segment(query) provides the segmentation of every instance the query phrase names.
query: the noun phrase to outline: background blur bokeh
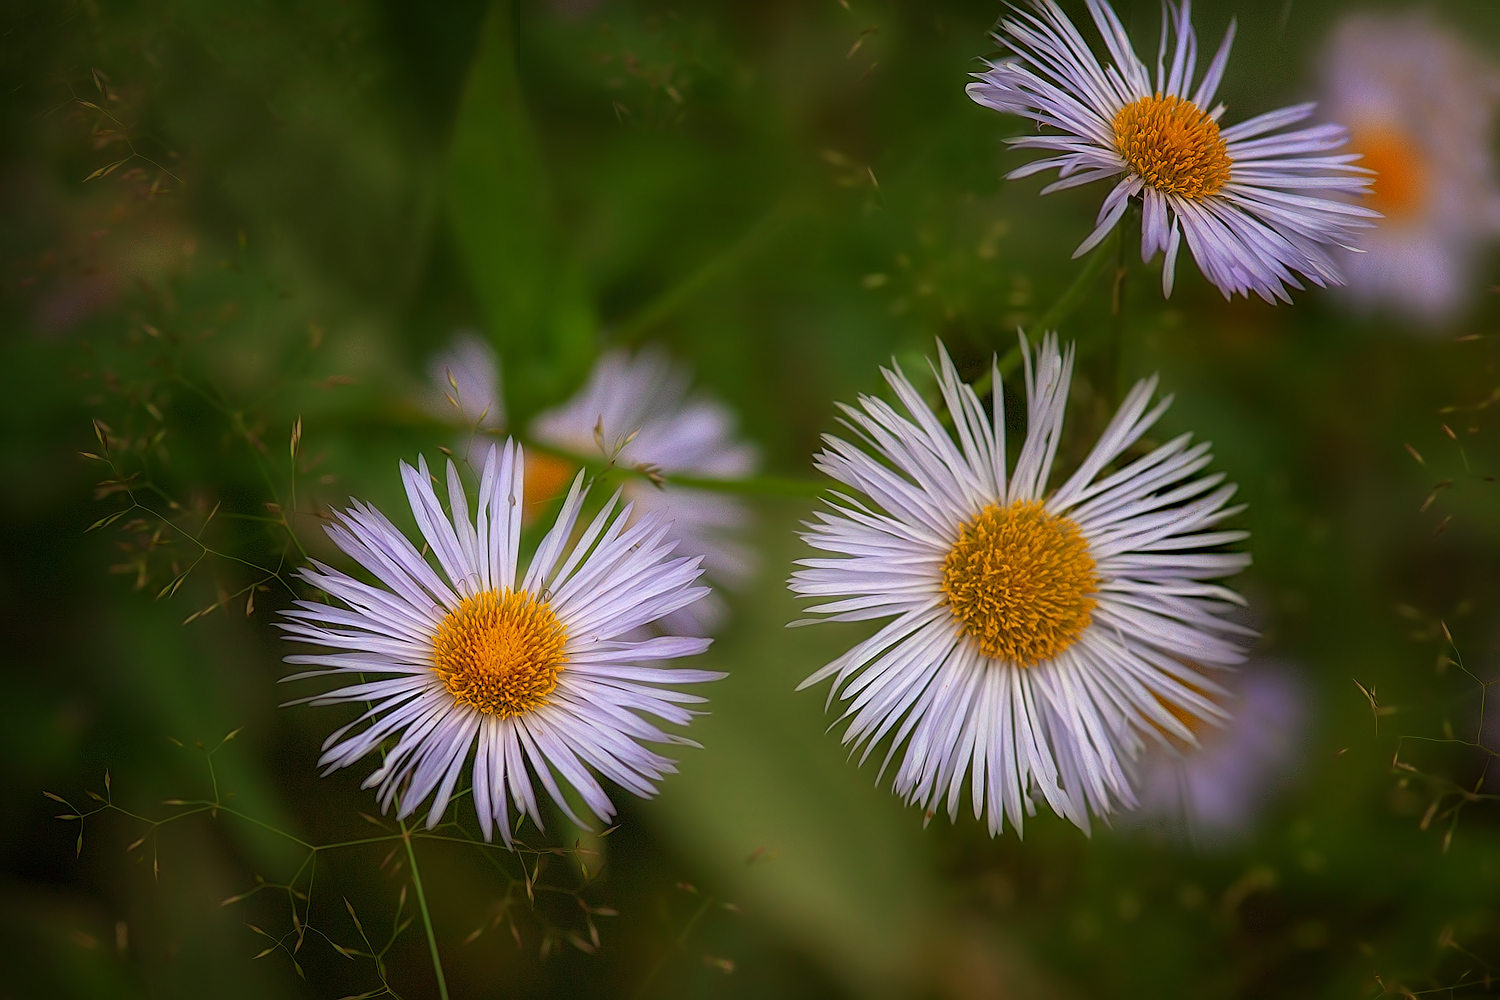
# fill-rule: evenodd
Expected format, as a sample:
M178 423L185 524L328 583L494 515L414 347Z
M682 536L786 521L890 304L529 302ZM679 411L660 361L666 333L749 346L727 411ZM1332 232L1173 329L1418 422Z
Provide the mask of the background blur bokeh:
M971 377L1067 288L1102 192L1094 187L1038 198L1042 180L1001 181L1020 158L1000 142L1028 126L977 107L963 93L1001 9L989 0L660 3L649 0L450 4L169 1L14 4L0 21L0 413L4 689L0 701L0 997L349 996L382 989L359 928L378 949L412 910L407 870L386 844L319 853L310 901L258 884L287 882L306 858L296 842L225 813L150 827L116 814L58 821L93 792L152 819L213 793L205 750L225 804L314 845L375 835L363 766L318 779L316 748L347 712L279 707L285 648L272 623L302 546L333 559L315 513L357 495L404 521L396 463L459 441L426 411L428 359L462 327L483 330L500 353L512 426L571 395L602 348L657 344L693 365L703 386L735 408L767 471L751 537L762 568L704 661L728 671L656 801L618 794L620 826L602 840L559 824L527 841L570 850L513 859L459 844L421 843L422 871L453 996L1277 997L1489 994L1500 957L1500 808L1485 796L1485 685L1500 675L1500 513L1492 477L1500 457L1493 262L1480 256L1467 310L1432 329L1313 290L1288 307L1222 299L1183 257L1174 298L1161 300L1158 268L1128 254L1117 319L1106 274L1060 329L1081 348L1065 461L1088 447L1123 381L1156 372L1176 399L1158 434L1194 431L1241 488L1255 566L1237 581L1261 630L1243 707L1280 742L1230 758L1261 767L1249 805L1173 812L1170 777L1159 809L1083 833L1049 814L992 840L970 815L924 823L828 732L823 689L792 690L861 631L851 626L785 631L798 611L784 588L818 435L894 354L912 371L940 336ZM1193 9L1207 46L1238 16L1239 40L1222 92L1234 121L1310 96L1342 2L1206 2ZM382 953L389 987L404 998L437 995L419 922ZM1490 2L1425 7L1484 56L1500 55L1500 11ZM1125 0L1118 6L1138 45L1154 49L1161 5ZM130 477L172 527L137 512L86 531L130 503L104 480Z

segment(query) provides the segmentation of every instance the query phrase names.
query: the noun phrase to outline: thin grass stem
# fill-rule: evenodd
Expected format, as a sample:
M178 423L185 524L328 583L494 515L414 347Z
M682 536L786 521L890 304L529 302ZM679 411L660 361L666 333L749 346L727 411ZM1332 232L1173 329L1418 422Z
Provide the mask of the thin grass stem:
M444 972L426 897L409 829L404 820L398 820L411 872L413 885L421 914L441 1000L448 1000L449 996Z

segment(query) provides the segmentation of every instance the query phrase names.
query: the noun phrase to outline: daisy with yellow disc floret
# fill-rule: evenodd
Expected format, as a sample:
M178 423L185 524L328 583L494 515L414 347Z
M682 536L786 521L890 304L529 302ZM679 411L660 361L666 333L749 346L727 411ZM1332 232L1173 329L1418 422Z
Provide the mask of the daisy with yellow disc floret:
M576 455L602 457L621 465L710 480L752 476L760 463L755 449L737 437L733 411L707 393L690 391L692 371L660 350L648 347L632 353L617 349L600 357L584 384L571 399L534 417L528 426L532 441ZM706 581L726 591L742 589L756 574L757 555L741 538L753 512L733 495L640 477L622 484L623 495L641 513L658 510L671 519L683 553L703 556ZM728 605L716 592L662 623L662 627L688 634L709 635L728 618Z
M290 638L335 652L287 656L287 662L318 667L287 680L332 675L351 683L298 701L318 705L362 703L368 710L327 738L320 763L328 774L385 747L382 763L364 782L377 787L382 811L397 803L397 815L405 819L431 798L426 818L429 829L442 819L473 751L471 790L483 834L512 843L512 813L543 823L533 777L562 812L582 826L561 785L567 784L598 819L608 822L615 810L594 772L643 797L655 794L655 782L675 769L671 760L645 747L646 743L697 745L650 720L685 726L702 700L675 687L719 679L723 674L658 664L704 651L710 640L667 635L637 641L623 637L704 597L699 558L674 557L669 522L649 514L630 524L631 508L611 499L574 539L586 493L581 472L523 575L519 571L524 465L523 450L509 441L490 450L481 478L474 520L458 470L450 460L447 470L448 514L443 511L424 460L400 468L414 519L441 572L377 509L357 501L327 529L334 543L376 579L365 583L318 561L301 577L345 606L298 600L282 625Z
M846 702L844 742L869 753L889 738L885 767L900 753L894 790L931 814L943 805L956 820L967 778L975 818L985 815L992 835L1034 813L1038 799L1085 830L1094 816L1136 804L1130 765L1149 741L1196 740L1183 717L1222 722L1222 689L1205 673L1239 663L1247 630L1224 616L1242 600L1215 580L1240 572L1249 556L1222 550L1247 533L1214 528L1241 508L1227 506L1235 488L1209 473L1209 447L1184 434L1114 469L1116 463L1155 423L1172 400L1152 404L1156 378L1137 383L1081 466L1054 492L1046 489L1061 435L1073 361L1048 334L1034 355L1022 338L1028 429L1014 468L1008 471L1000 375L994 369L995 401L989 413L943 351L934 370L952 428L951 432L899 369L883 373L904 414L880 398L865 397L842 413L863 446L829 435L815 465L852 491L837 494L802 537L826 555L802 560L789 585L823 621L894 620L804 681L802 688L834 677L829 699Z
M1486 285L1480 278L1488 247L1500 236L1500 171L1495 152L1495 126L1500 113L1500 69L1485 53L1442 24L1428 11L1396 13L1354 13L1341 20L1319 60L1323 73L1323 108L1351 129L1351 148L1365 156L1360 162L1377 173L1368 206L1381 212L1385 220L1344 261L1350 301L1364 312L1401 312L1427 326L1440 326L1457 318Z
M1234 33L1234 22L1195 89L1197 42L1191 23L1191 2L1167 3L1154 77L1135 53L1118 17L1105 0L1086 0L1112 63L1104 68L1074 25L1053 0L1037 0L1001 22L994 38L1012 54L991 63L967 88L972 99L985 107L1033 119L1042 133L1008 140L1012 146L1053 153L1010 172L1013 179L1056 168L1060 178L1042 190L1044 194L1101 180L1117 179L1077 257L1095 246L1119 223L1132 199L1142 199L1142 259L1148 261L1164 250L1163 291L1172 294L1177 256L1184 238L1202 273L1228 297L1236 293L1290 301L1287 287L1302 289L1298 275L1320 286L1342 284L1342 276L1327 248L1349 245L1378 213L1316 192L1363 192L1370 173L1354 163L1358 155L1327 155L1345 143L1345 130L1335 123L1282 132L1313 114L1313 103L1288 107L1221 129L1224 106L1213 103L1226 68Z

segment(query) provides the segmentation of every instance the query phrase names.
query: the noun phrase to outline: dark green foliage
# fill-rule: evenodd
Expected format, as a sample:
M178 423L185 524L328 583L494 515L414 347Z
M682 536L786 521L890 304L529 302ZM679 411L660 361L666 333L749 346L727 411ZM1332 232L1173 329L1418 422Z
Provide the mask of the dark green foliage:
M1264 633L1257 650L1300 678L1308 707L1295 769L1240 840L1211 846L1128 821L1084 835L1046 814L994 841L971 816L922 818L844 753L818 690L792 688L865 630L783 630L798 611L784 589L819 434L835 429L834 401L881 390L876 367L894 356L913 374L941 336L968 377L978 377L1071 286L1101 189L1037 197L1041 182L999 180L1019 159L1000 142L1026 126L976 107L962 93L1001 7L990 2L469 3L141 1L128 4L11 4L0 27L0 505L5 688L0 701L0 997L350 996L389 987L404 998L438 995L401 838L358 785L373 764L318 778L318 746L351 713L289 708L274 613L305 592L292 571L307 558L342 559L320 531L326 511L359 496L407 526L395 463L467 443L423 410L427 360L460 326L481 330L498 348L513 422L568 396L602 348L658 343L691 362L766 456L753 537L763 569L702 666L726 670L660 798L644 804L616 790L621 825L603 838L553 821L516 857L474 846L470 803L415 847L452 996L1346 997L1487 995L1500 954L1500 811L1479 780L1499 775L1481 743L1500 643L1496 301L1481 287L1468 317L1434 334L1349 316L1332 295L1307 292L1291 308L1222 300L1183 258L1173 301L1133 249L1107 260L1060 327L1081 353L1062 462L1079 459L1132 379L1157 371L1176 402L1156 434L1196 433L1240 488L1255 566L1238 581ZM1315 51L1344 4L1209 2L1194 8L1206 44L1237 14L1241 39L1224 88L1233 121L1300 99L1314 86ZM1441 12L1493 53L1500 19L1489 4L1447 4ZM1159 3L1119 4L1140 46L1155 46ZM197 810L158 828L98 806L90 791L149 821Z

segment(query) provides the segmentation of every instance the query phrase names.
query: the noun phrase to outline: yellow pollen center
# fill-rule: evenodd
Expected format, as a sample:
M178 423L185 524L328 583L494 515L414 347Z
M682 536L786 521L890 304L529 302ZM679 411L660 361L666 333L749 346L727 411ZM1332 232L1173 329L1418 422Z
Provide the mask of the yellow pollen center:
M464 599L442 622L433 638L433 668L457 701L483 713L508 718L529 713L542 706L555 687L566 658L563 651L567 633L546 602L538 602L527 593L490 590Z
M1158 191L1196 200L1215 195L1230 179L1232 163L1217 123L1191 101L1157 94L1126 105L1115 116L1113 124L1118 150L1134 172Z
M1354 151L1362 153L1364 157L1356 164L1376 171L1376 175L1366 204L1391 220L1414 214L1424 201L1427 190L1426 168L1416 146L1404 133L1389 127L1379 126L1354 129L1351 145Z
M1071 646L1089 624L1100 579L1080 528L1068 518L1047 513L1041 501L1017 501L1008 505L991 504L962 526L958 538L943 564L941 589L963 630L987 656L1027 667L1052 658Z

